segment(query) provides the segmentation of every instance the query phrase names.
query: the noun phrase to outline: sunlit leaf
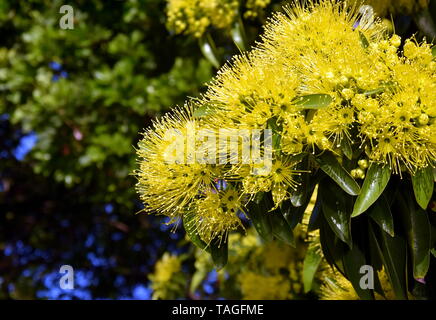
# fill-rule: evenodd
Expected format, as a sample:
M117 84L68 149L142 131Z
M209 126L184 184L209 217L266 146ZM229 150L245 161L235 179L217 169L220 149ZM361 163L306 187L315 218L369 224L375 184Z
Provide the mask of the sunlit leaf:
M187 235L194 245L201 249L205 249L209 250L206 243L201 239L197 232L197 227L195 221L195 213L190 212L183 214L183 225Z
M393 218L389 204L385 196L382 195L368 211L369 216L386 232L391 236L394 236L394 225Z
M352 217L358 216L364 212L377 200L384 190L388 183L391 175L391 171L388 165L383 166L375 163L372 163L367 171L365 179L359 195L355 202Z
M417 170L415 174L412 177L413 188L416 200L421 207L425 210L429 203L433 194L434 185L433 176L433 168L429 166L428 167Z
M320 165L320 168L338 184L343 190L349 194L354 196L360 194L360 188L356 181L352 178L350 174L343 168L334 155L328 152L326 152L318 158L317 157L317 161Z
M333 100L331 96L327 94L310 94L312 95L307 95L298 97L293 100L293 103L298 107L300 107L304 109L321 109L327 107L331 104Z
M303 265L303 281L304 289L305 293L309 292L312 288L312 286L315 275L322 260L321 248L320 248L319 244L311 244L308 249L306 253Z

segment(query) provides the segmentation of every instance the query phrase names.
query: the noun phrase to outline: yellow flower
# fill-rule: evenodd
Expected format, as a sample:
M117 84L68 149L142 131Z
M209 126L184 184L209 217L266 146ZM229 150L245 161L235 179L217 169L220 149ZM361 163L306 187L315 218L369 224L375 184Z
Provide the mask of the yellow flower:
M155 270L153 274L149 275L149 278L151 282L151 287L153 290L153 299L175 299L180 292L183 292L183 288L186 284L186 280L184 275L181 271L181 261L179 257L175 255L170 254L166 252L163 255L160 260L158 260L155 266Z
M242 272L238 278L238 282L240 283L243 297L244 300L283 300L288 298L289 296L290 285L282 276L278 275L266 276L249 271L247 272Z
M208 244L215 239L222 240L224 236L228 234L230 230L235 230L239 227L243 228L241 221L237 215L245 210L243 209L245 202L243 197L237 190L232 187L226 189L218 192L214 190L206 191L203 196L195 200L192 209L195 214L195 222L196 230L202 239Z
M167 6L168 26L177 33L181 33L190 34L198 38L202 36L207 29L212 26L218 29L224 29L229 28L236 18L239 4L237 0L167 0L168 4Z
M144 138L140 141L137 152L139 159L139 170L135 171L138 179L136 187L141 199L145 203L145 212L156 212L174 218L183 214L202 190L208 190L213 188L213 181L217 173L217 169L211 165L201 164L191 161L192 152L188 149L196 150L192 144L192 135L199 127L199 123L192 116L192 109L186 106L166 115L162 119L155 122L153 128L147 129L144 134Z
M168 254L169 253L164 253L164 254L161 259L156 264L155 268L155 272L153 276L154 281L161 282L165 282L170 281L173 275L181 270L181 263L180 259L176 256Z
M353 287L350 281L349 282L346 278L336 271L333 271L330 267L324 273L324 282L320 290L320 298L323 300L358 300L360 299ZM377 293L375 295L376 300L391 300L395 299L395 295L386 273L384 269L378 272L378 275L383 292L383 296Z

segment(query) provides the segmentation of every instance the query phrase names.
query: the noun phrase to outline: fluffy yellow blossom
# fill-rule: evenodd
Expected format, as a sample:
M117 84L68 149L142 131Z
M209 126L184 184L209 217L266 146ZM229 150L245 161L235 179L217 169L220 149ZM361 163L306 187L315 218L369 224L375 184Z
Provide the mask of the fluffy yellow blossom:
M223 29L229 29L236 20L241 10L239 0L167 0L167 8L168 24L169 28L177 33L183 33L192 35L199 38L206 32L208 28ZM271 0L248 0L241 5L244 9L244 18L254 18L263 12Z
M213 182L218 170L211 165L198 163L190 160L192 153L189 149L193 149L191 135L199 129L199 123L192 116L192 109L187 106L173 111L154 123L153 127L146 130L143 138L138 144L139 169L135 172L138 179L137 190L146 207L145 212L156 212L174 218L182 215L190 206L195 198L204 190L213 189Z
M196 230L205 243L210 243L212 240L217 239L221 240L229 231L237 229L239 227L243 227L238 215L239 212L243 212L244 200L242 195L235 188L229 187L224 190L218 192L214 190L207 191L205 195L195 200L193 208L195 215Z
M334 271L329 267L324 273L324 282L320 290L320 298L323 300L360 300L351 283L343 276L339 273ZM381 286L383 289L383 296L377 293L375 295L376 300L391 300L395 299L395 295L386 273L383 268L378 274Z

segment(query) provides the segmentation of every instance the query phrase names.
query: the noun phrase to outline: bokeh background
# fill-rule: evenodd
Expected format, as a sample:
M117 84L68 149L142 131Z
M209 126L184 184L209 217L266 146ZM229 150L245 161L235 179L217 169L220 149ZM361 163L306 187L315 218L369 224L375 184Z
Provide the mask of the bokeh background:
M210 60L205 58L195 37L175 34L167 29L166 0L0 0L0 299L150 299L153 293L149 277L156 263L166 251L178 256L186 254L182 267L186 274L193 273L195 261L191 246L180 227L175 230L161 218L138 213L142 207L135 192L135 147L143 129L151 124L151 119L178 105L182 105L188 96L199 96L216 71ZM262 24L271 11L279 10L282 1L267 1L263 17L245 22L249 43L258 39ZM212 270L205 278L199 295L193 297L190 292L179 292L178 298L220 298L216 291L217 273ZM408 15L399 14L395 19L396 32L409 37L419 30L419 21ZM230 39L218 31L212 31L223 62L239 51ZM72 265L75 271L75 290L61 290L59 286L61 265ZM74 9L74 30L62 30L59 26L59 7L69 3Z

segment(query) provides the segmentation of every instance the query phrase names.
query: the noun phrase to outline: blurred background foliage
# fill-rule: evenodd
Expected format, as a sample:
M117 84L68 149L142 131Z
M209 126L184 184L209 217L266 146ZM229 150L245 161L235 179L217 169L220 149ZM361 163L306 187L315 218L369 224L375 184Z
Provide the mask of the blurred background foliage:
M62 0L1 0L0 5L0 298L34 299L39 298L91 299L204 298L266 298L253 295L253 285L278 282L284 290L267 290L275 298L311 298L291 273L290 263L301 263L301 254L275 248L263 249L254 234L244 242L234 234L235 247L230 254L234 267L219 273L213 270L208 257L190 246L181 227L171 233L172 226L162 224L162 219L137 213L142 209L134 190L135 179L131 174L135 167L135 146L142 130L150 124L152 118L185 101L187 96L198 96L215 72L216 62L221 65L242 48L237 36L245 36L244 45L248 47L258 38L266 18L286 1L239 1L239 16L224 32L210 24L200 36L177 32L168 21L165 0L77 0L66 3ZM400 15L394 19L397 32L403 35L410 35L419 31L419 17ZM61 290L58 286L60 265L74 266L76 285L74 290ZM59 26L59 7L69 3L74 9L74 30L62 30ZM284 252L293 257L283 265L268 267L259 262L265 253ZM202 55L208 47L215 49L214 56ZM429 12L435 12L434 1Z
M215 70L202 54L196 39L176 34L166 28L166 0L77 0L66 3L61 0L33 0L25 1L5 0L0 3L0 298L32 299L37 298L151 298L151 289L147 275L159 257L167 250L179 253L188 250L182 229L169 235L170 226L161 225L161 219L136 214L141 208L134 190L135 179L131 174L135 167L135 146L140 137L140 132L151 123L151 119L174 106L183 104L187 96L198 96ZM76 270L76 289L71 291L59 290L60 265L71 264ZM60 6L70 4L74 10L74 30L62 30L59 26ZM223 51L228 58L239 50L230 44ZM255 33L260 33L261 23L257 23Z

